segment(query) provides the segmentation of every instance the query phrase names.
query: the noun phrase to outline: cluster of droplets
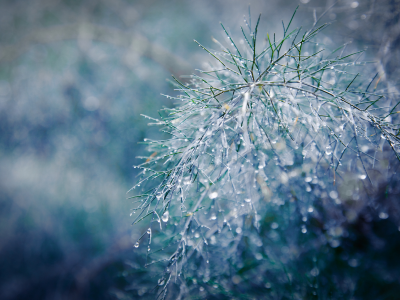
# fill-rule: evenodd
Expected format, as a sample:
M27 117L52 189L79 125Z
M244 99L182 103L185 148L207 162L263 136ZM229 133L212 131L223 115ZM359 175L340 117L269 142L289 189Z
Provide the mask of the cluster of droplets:
M300 243L305 241L337 248L346 234L345 225L353 220L357 214L355 210L343 215L343 209L347 203L347 190L339 190L337 186L346 186L348 176L356 174L354 185L371 181L367 171L380 166L381 150L387 134L380 134L381 127L375 126L370 113L363 111L362 106L366 92L347 92L348 86L340 86L338 71L343 79L345 64L341 60L334 64L316 56L308 60L300 79L294 71L298 64L289 50L280 64L271 63L273 55L264 54L253 61L254 69L243 70L242 76L219 61L226 68L212 73L211 79L193 76L191 86L178 83L178 88L185 92L179 98L181 105L169 111L172 116L156 122L172 129L172 139L162 141L149 141L149 149L152 154L140 168L142 178L137 186L153 179L156 183L149 194L144 194L137 209L142 211L135 219L140 221L146 211L159 225L160 229L174 237L175 249L167 255L168 270L175 268L177 278L185 270L188 276L209 282L212 257L222 265L228 257L241 265L239 244L244 235L252 241L251 248L259 265L268 264L263 257L274 257L288 264L301 250ZM248 68L253 55L252 51L247 51L248 59L240 58L237 48L235 56L226 51L220 57L239 61L239 68ZM164 290L172 276L172 272L168 272L157 282ZM269 242L260 238L259 233L265 226ZM315 278L321 272L314 266L309 273ZM147 232L149 253L152 233L150 227ZM358 190L350 195L352 201L360 198ZM381 220L390 217L385 210L379 213ZM258 71L259 82L248 83ZM316 84L314 74L320 72L322 79ZM183 263L193 262L192 268L184 268ZM271 69L261 77L259 69ZM218 247L226 250L226 256L220 254ZM137 249L144 235L133 245ZM314 225L323 223L322 229ZM298 51L298 47L292 47L292 51Z

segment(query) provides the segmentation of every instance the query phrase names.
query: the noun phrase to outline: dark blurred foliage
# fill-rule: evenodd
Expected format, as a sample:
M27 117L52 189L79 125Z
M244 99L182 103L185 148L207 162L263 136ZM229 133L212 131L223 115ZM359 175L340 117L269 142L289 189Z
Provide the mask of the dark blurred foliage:
M140 114L157 116L157 109L174 104L160 94L175 94L166 80L172 74L178 75L189 74L208 60L194 42L193 38L211 45L211 35L220 33L219 20L236 33L250 3L241 1L159 1L108 0L96 1L54 0L14 1L2 0L0 4L0 286L0 299L129 299L148 294L150 299L155 296L140 284L155 280L143 267L143 262L133 251L132 243L141 232L139 226L131 231L129 213L131 205L124 195L134 181L136 157L145 151L138 143L146 136L153 139L165 137L158 129L147 126L147 122ZM344 275L335 282L323 282L328 291L343 288L347 276L361 276L354 296L343 293L347 298L370 299L395 299L399 293L400 264L396 255L400 249L398 230L389 219L382 220L365 211L350 226L351 233L339 247L318 254L328 257L325 273L337 268ZM325 20L334 22L325 34L333 45L354 40L355 48L369 46L368 58L379 60L378 72L385 71L392 92L397 94L400 1L391 0L367 1L339 1L326 15ZM299 3L300 7L295 23L306 26L312 23L313 8L320 15L333 1L286 0L282 1L250 1L252 15L264 14L262 25L272 32L280 30L280 21L289 17ZM384 185L374 198L384 197L387 189ZM254 261L237 272L251 272ZM238 286L232 288L232 293L247 293ZM394 188L389 196L398 199L398 192ZM268 297L266 290L259 290L259 297ZM357 257L349 266L348 256ZM226 296L216 295L220 300ZM310 260L314 253L303 261Z
M273 255L273 250L269 251L257 258L251 245L253 242L246 237L241 240L239 247L244 264L231 263L231 277L211 276L210 281L206 283L199 283L200 289L199 295L193 295L190 299L208 299L398 299L400 288L400 260L398 256L400 249L399 229L397 225L396 215L399 211L397 200L400 194L397 182L389 185L390 192L388 194L388 185L384 185L376 194L370 196L370 200L380 204L392 202L397 207L391 211L395 218L382 219L375 210L370 208L361 210L352 222L348 223L342 230L347 233L342 238L340 245L318 244L318 237L312 240L295 260L289 263L292 249L288 249L277 237L277 244L281 246L282 252L288 254L288 261L281 261ZM261 223L260 236L263 240L272 238L271 221L277 218L271 215ZM320 229L321 220L312 217L310 230L317 233ZM169 299L176 299L179 294L179 289L173 285L170 289ZM259 258L271 261L269 270L260 267ZM283 275L281 269L284 264L288 267ZM283 291L279 287L283 287L287 290ZM149 294L151 300L154 294ZM228 284L229 289L224 288Z

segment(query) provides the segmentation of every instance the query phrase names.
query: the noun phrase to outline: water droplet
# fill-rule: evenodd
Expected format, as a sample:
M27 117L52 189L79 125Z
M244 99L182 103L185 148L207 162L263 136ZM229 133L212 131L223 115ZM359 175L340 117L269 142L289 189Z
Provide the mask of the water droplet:
M199 238L200 237L199 233L196 232L194 236L196 237L194 238Z
M311 182L312 181L312 177L309 176L305 178L305 182Z
M308 212L311 213L314 211L313 207L310 206L308 209Z
M355 2L352 2L350 6L352 7L350 8L356 8L360 5L359 4L357 1L353 1Z
M214 214L213 213L210 219L211 220L216 220L217 218L218 217Z
M302 227L301 231L303 234L307 233L307 230L305 226L303 224Z
M271 224L271 228L273 229L277 229L279 227L278 223L274 222Z
M170 212L166 211L165 212L162 216L161 218L163 222L167 222L169 218L169 213Z
M209 194L209 198L212 199L214 199L218 197L218 193L217 192L213 192Z
M147 233L147 234L151 234L151 228L148 228Z
M385 212L380 212L379 214L379 218L382 219L386 219L390 216Z
M164 279L159 279L158 281L158 285L162 286L162 284L163 286L165 282Z
M340 245L340 241L335 239L331 241L330 244L332 248L336 248Z
M138 248L139 246L139 242L136 242L134 245L135 248Z
M351 259L348 261L349 266L353 267L357 267L358 266L358 262L357 259L353 259L355 258Z
M244 198L245 202L250 203L251 201L251 199L250 198L246 198L245 200Z
M311 275L315 277L319 275L319 269L316 267L314 267L310 272Z
M365 180L367 176L364 174L360 175L359 174L359 178L362 180Z
M336 199L338 197L338 193L335 191L331 191L329 194L329 195L332 199Z

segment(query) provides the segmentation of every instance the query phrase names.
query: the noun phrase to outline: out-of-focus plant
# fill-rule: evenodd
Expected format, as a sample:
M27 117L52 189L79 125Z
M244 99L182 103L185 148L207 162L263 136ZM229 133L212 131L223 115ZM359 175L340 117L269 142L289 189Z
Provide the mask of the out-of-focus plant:
M399 206L392 201L388 204L370 196L387 182L395 180L400 151L399 126L393 121L399 107L379 89L381 74L371 75L370 64L359 61L363 51L347 54L345 45L327 54L316 36L327 24L318 26L317 18L309 31L289 30L294 14L287 25L283 24L283 38L267 35L263 43L258 36L260 17L252 28L250 17L242 31L243 37L235 42L226 29L227 43L215 41L221 50L211 50L198 43L214 60L209 69L192 76L189 85L173 78L180 95L173 99L182 102L174 108L162 110L158 119L148 117L170 134L170 139L158 141L146 139L150 154L140 166L140 180L132 189L139 188L145 192L134 196L133 223L148 221L149 227L134 244L135 249L146 252L146 266L157 272L158 284L155 290L159 298L214 297L240 298L240 293L256 298L267 294L278 299L302 299L315 295L322 299L353 296L359 278L355 276L346 278L333 266L335 251L350 234L352 225L367 208L381 219L388 219L391 208ZM353 268L360 263L357 257L342 258Z

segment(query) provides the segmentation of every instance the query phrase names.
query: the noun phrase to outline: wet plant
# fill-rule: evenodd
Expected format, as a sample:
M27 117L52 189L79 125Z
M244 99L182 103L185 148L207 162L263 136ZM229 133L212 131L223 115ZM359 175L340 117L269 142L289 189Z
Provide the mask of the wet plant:
M328 24L318 25L317 18L310 30L290 29L294 14L286 26L283 22L282 38L267 34L265 40L259 37L260 16L252 28L250 16L238 42L234 40L222 24L228 43L216 41L219 51L209 49L197 42L214 59L208 70L199 71L187 84L174 77L174 83L180 95L174 98L179 103L175 108L161 110L158 118L149 118L172 137L165 140L146 139L150 153L137 168L141 169L140 178L133 188L144 192L133 196L133 223L146 222L150 224L134 245L135 249L145 251L146 267L154 272L158 282L153 290L157 298L203 298L207 297L232 298L269 296L279 299L303 299L309 295L317 295L321 299L353 296L360 276L351 273L344 279L335 268L338 250L351 233L351 224L357 223L366 210L384 220L390 218L398 225L400 220L389 211L399 209L397 203L371 196L384 186L389 195L394 192L400 156L399 126L396 122L399 103L380 87L382 74L372 74L373 64L361 61L362 51L348 54L344 45L328 53L317 36ZM359 263L360 257L339 258L353 268Z

